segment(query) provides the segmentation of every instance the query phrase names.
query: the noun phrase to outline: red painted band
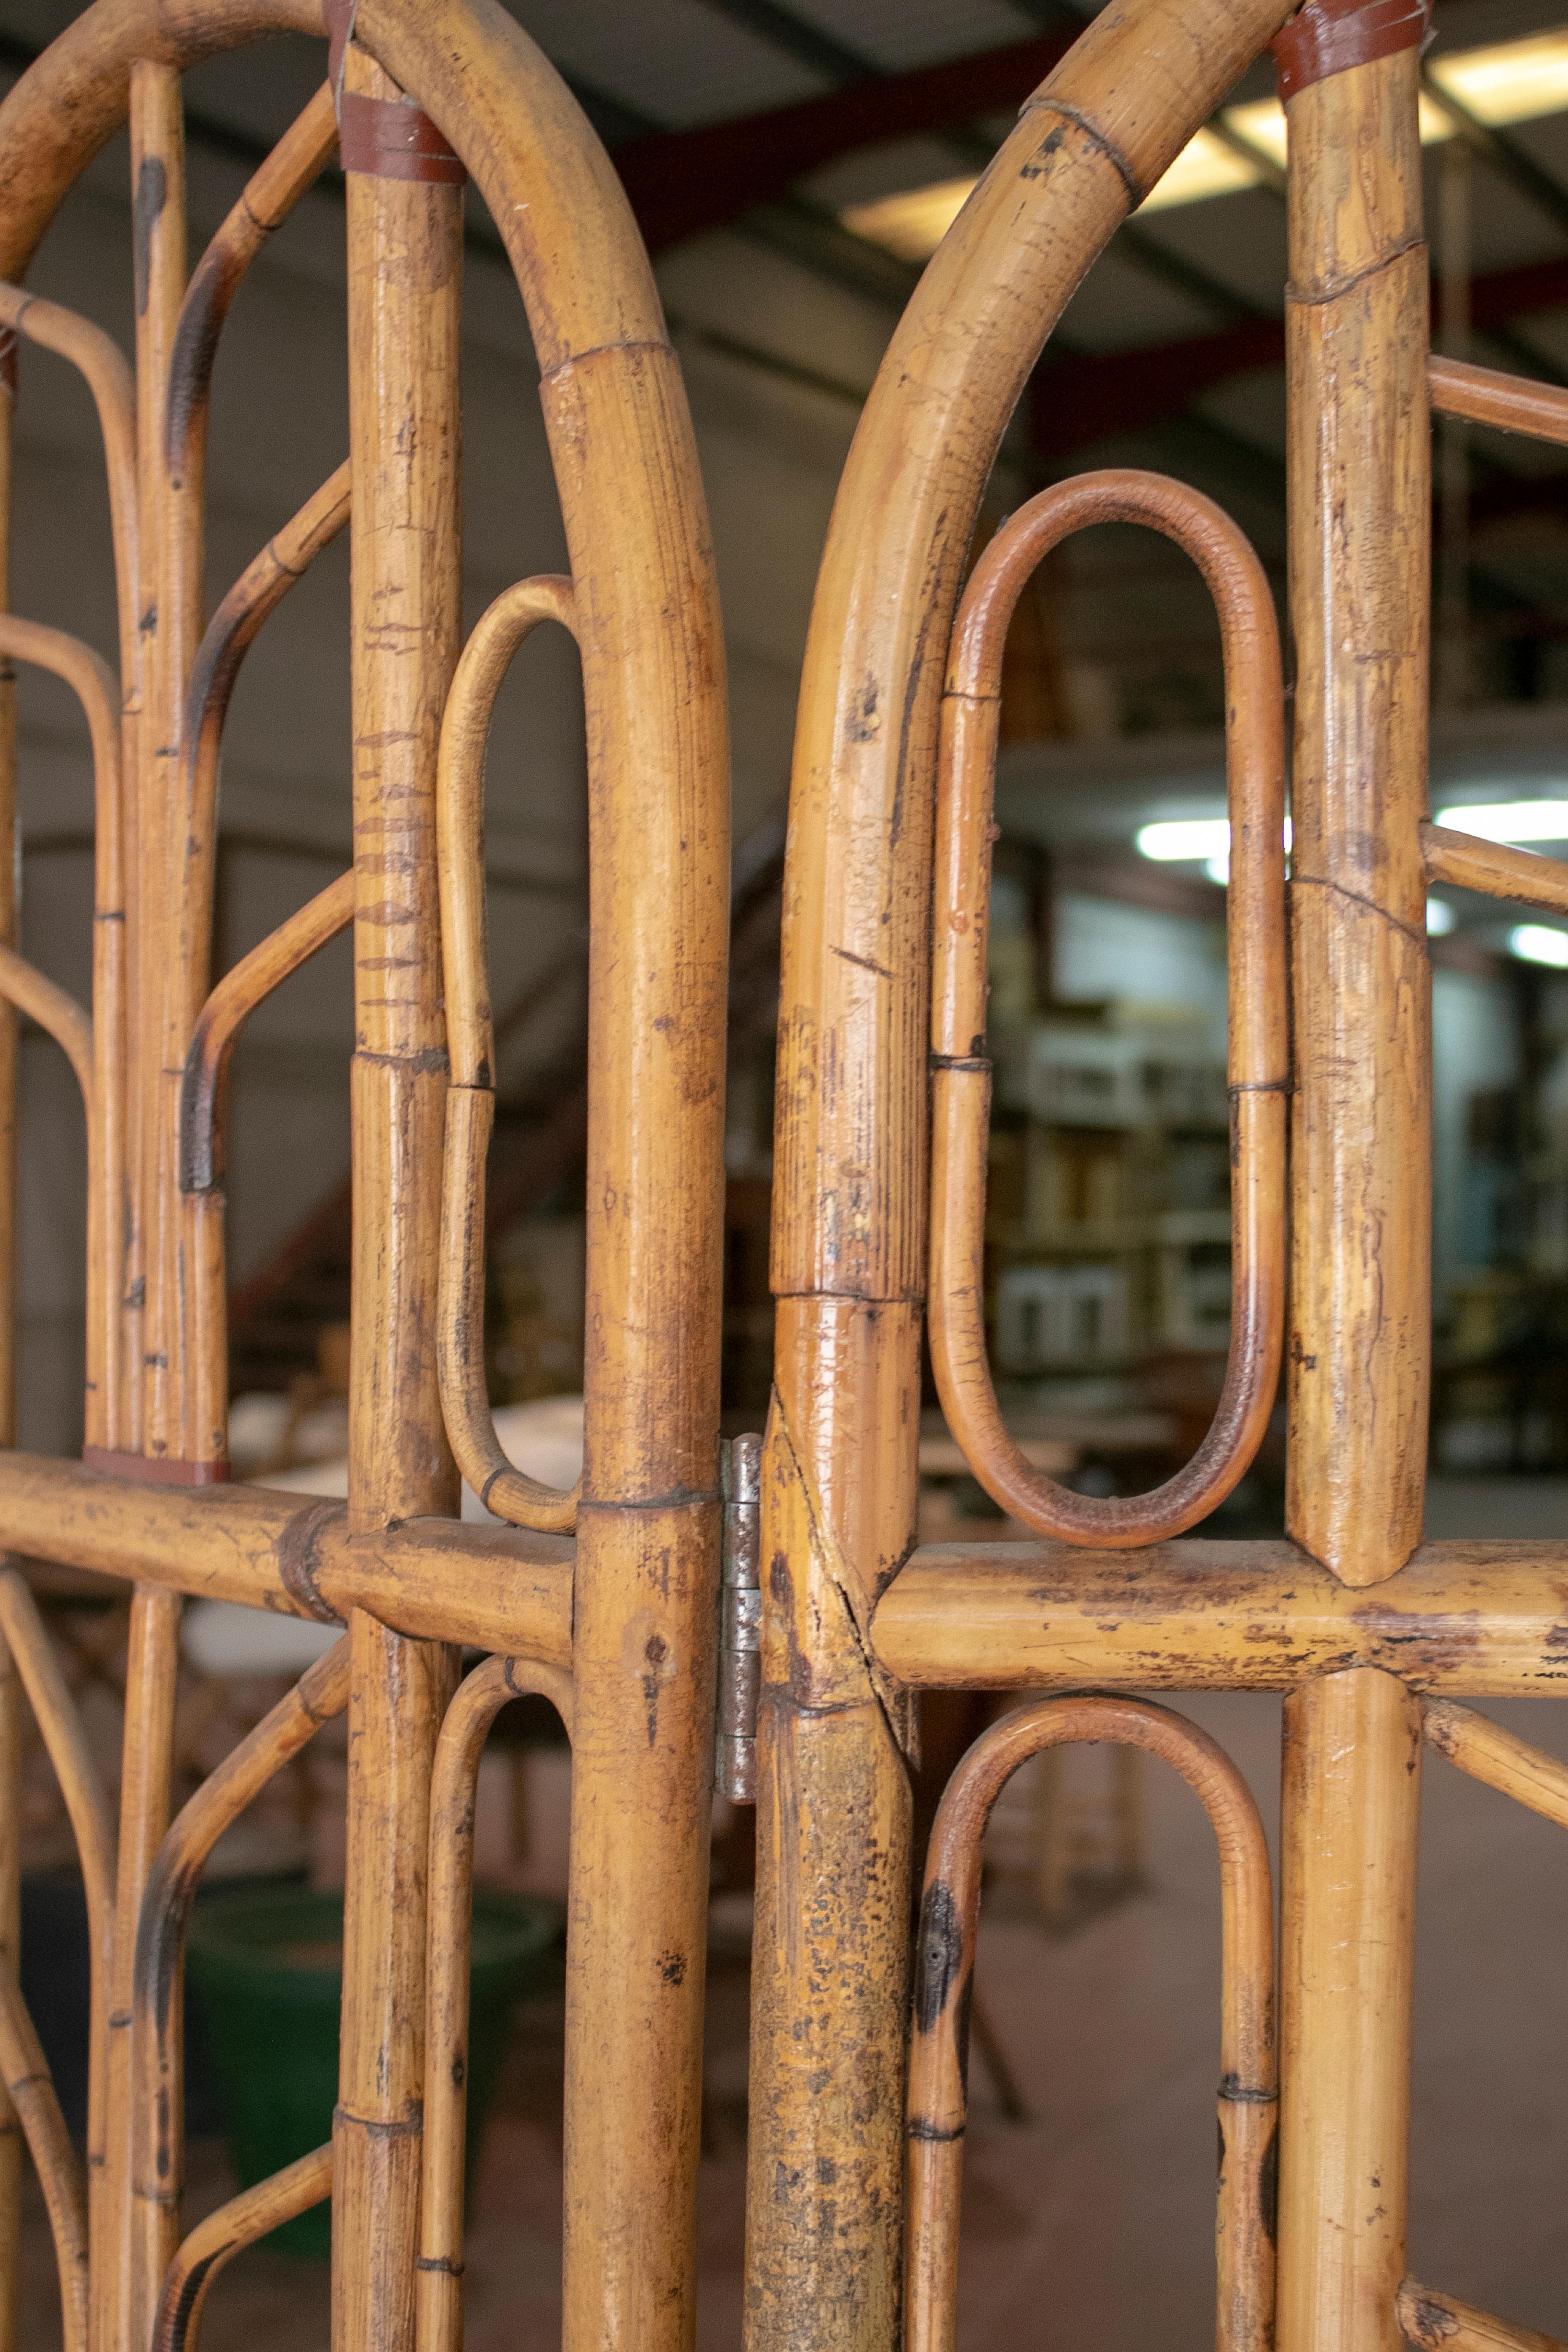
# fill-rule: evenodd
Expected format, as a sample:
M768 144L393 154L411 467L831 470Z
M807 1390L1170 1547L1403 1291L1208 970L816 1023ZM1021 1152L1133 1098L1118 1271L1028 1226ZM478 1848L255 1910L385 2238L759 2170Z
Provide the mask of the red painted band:
M1281 101L1286 103L1312 85L1331 76L1408 48L1423 47L1427 34L1431 0L1312 0L1289 20L1271 44Z
M84 1466L99 1474L139 1483L184 1486L201 1486L230 1482L231 1473L228 1460L196 1462L164 1456L147 1456L84 1444L81 1456Z
M466 169L430 118L413 102L384 100L345 90L338 102L340 158L344 170L409 182L461 184L467 180Z

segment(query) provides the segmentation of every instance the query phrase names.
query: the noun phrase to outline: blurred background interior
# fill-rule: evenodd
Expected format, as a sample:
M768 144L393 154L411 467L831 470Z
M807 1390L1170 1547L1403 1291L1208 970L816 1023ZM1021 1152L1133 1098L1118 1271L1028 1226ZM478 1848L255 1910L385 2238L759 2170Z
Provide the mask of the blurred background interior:
M1128 528L1100 528L1049 558L1022 604L1007 650L992 954L994 1112L987 1269L993 1361L1013 1422L1038 1465L1102 1494L1154 1484L1194 1448L1217 1397L1228 1328L1223 693L1216 632L1201 583L1170 545ZM780 880L794 701L816 561L858 411L917 273L1022 102L1093 10L1045 0L509 0L611 146L649 245L691 397L719 556L733 700L735 841L724 1402L731 1433L762 1425L772 1351L767 1243ZM997 1820L982 1969L963 2323L969 2342L1034 2343L1042 2309L1085 2347L1157 2327L1173 2352L1213 2329L1208 2223L1217 1902L1200 1818L1184 1794L1092 1752L1025 1774ZM1426 910L1436 1003L1434 1534L1562 1535L1568 1512L1568 929L1447 890ZM1022 403L989 488L980 536L1045 482L1100 464L1149 466L1192 480L1234 513L1284 589L1283 124L1265 63L1195 139L1088 276ZM524 1467L569 1482L580 1445L584 835L582 728L573 649L542 631L503 690L489 766L488 858L501 1104L489 1187L490 1375L503 1435ZM1568 1860L1542 1824L1433 1768L1420 1987L1415 2225L1441 2243L1444 2283L1479 2305L1568 2336L1568 2283L1552 2172L1568 2154L1563 1988L1531 1955L1562 1948ZM331 1493L345 1436L350 949L341 939L268 1001L238 1045L230 1113L233 1444L237 1473ZM1552 448L1446 423L1436 446L1432 807L1445 824L1554 854L1568 852L1568 469ZM1423 113L1437 347L1552 382L1568 382L1568 27L1563 0L1439 0ZM221 971L349 860L347 541L325 554L258 643L236 694L225 761L215 965ZM252 269L218 359L212 426L209 603L338 463L346 444L341 181L329 173ZM515 577L565 565L522 313L490 222L469 194L464 368L468 619ZM515 2011L472 2210L470 2346L554 2326L559 2215L558 1972L543 1961ZM80 1444L84 1197L80 1121L67 1066L36 1031L23 1042L23 1446L68 1454ZM112 646L109 524L91 408L72 376L26 352L17 409L16 607ZM739 2325L750 1819L717 1814L701 2326L704 2347L733 2344ZM65 690L29 672L21 692L25 952L63 986L88 992L91 773ZM283 40L189 78L193 233L207 235L321 75L321 45ZM569 1758L546 1708L519 1706L500 1725L482 1779L479 1870L491 1887L558 1904L564 1883ZM188 1610L181 1763L192 1787L304 1660L291 1629L204 1604ZM124 142L114 142L67 205L31 282L129 339L131 225ZM228 1878L331 1887L341 1859L341 1767L328 1734L219 1853ZM64 1825L40 1755L31 1771L26 1969L57 2064L71 2064L77 1914ZM112 1769L124 1622L108 1587L40 1569L37 1583ZM265 2247L225 2276L206 2325L326 2338L325 2273ZM970 1480L927 1395L924 1534L977 1540L1012 1533ZM1278 1707L1241 1699L1196 1706L1269 1798ZM1283 1474L1278 1421L1257 1467L1205 1532L1278 1532ZM0 73L13 78L76 11L61 0L0 0ZM928 1706L921 1818L987 1705ZM223 2087L198 2074L195 2197L226 2194ZM25 2245L26 2346L58 2340L40 2206ZM1516 1712L1534 1739L1568 1752L1545 1701Z

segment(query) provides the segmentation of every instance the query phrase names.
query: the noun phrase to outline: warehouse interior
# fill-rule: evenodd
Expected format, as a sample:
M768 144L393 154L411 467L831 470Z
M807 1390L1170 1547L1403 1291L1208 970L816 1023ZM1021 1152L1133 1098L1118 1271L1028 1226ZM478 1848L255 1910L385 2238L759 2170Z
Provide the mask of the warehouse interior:
M1015 621L1005 675L991 974L997 1088L989 1170L987 1318L1003 1402L1034 1461L1092 1493L1138 1492L1191 1454L1218 1396L1229 1326L1224 678L1207 593L1174 548L1129 526L1100 526L1047 559ZM1024 100L1094 12L1065 0L507 0L610 148L647 243L691 403L720 567L733 741L734 856L726 1209L725 1429L761 1427L773 1349L767 1258L781 877L796 688L823 535L862 403L918 274ZM994 1834L959 2314L965 2347L1063 2340L1197 2347L1213 2328L1211 2193L1218 1884L1201 1810L1152 1766L1118 1777L1090 1761L1029 1780ZM1432 897L1436 1342L1429 1533L1561 1536L1568 1510L1568 928L1447 887ZM988 489L977 544L1037 488L1089 467L1144 466L1194 483L1247 530L1284 610L1283 121L1265 60L1121 231L1076 295L1022 402ZM492 1401L535 1475L570 1483L581 1440L586 865L583 722L572 646L541 631L503 688L488 762L486 852L500 1109L489 1171L487 1341ZM1412 2260L1476 2303L1568 2338L1556 2181L1568 2151L1561 1984L1548 1964L1568 1916L1568 1863L1545 1824L1430 1766L1418 1969ZM345 1433L351 949L337 939L265 1005L237 1048L230 1097L231 1385L236 1474L331 1495ZM1457 829L1561 856L1568 843L1568 465L1554 449L1446 421L1435 446L1431 808ZM1423 112L1436 349L1568 384L1568 25L1562 0L1437 0ZM351 860L346 539L324 555L255 646L235 697L224 758L215 971L223 971ZM342 183L329 171L251 270L216 366L210 447L208 610L345 450ZM566 568L526 323L491 221L470 195L464 268L465 600L469 623L513 579ZM558 2324L561 1995L547 1969L515 2014L469 2218L470 2352ZM80 1113L66 1061L31 1024L22 1037L21 1446L73 1454L81 1444L86 1194ZM110 520L90 400L46 353L25 353L17 398L15 608L113 648ZM92 774L77 712L63 687L33 674L20 684L22 948L54 982L86 999L91 958ZM717 1818L700 2244L702 2352L736 2341L742 2296L749 1825ZM189 76L186 132L194 247L320 82L321 44L280 39ZM563 1891L567 1753L540 1710L486 1758L480 1874L552 1902ZM131 341L132 227L125 141L114 141L69 198L28 282ZM189 1627L187 1772L208 1768L302 1661L218 1617ZM214 2290L208 2330L289 2325L303 2352L329 2339L325 2265L264 2245ZM332 1873L341 1765L328 1751L228 1858L231 1873ZM37 1574L110 1765L123 1630L91 1578ZM1011 1531L964 1470L929 1390L922 1426L925 1534ZM69 1945L64 1824L36 1757L28 1837L40 1954ZM1278 1702L1225 1696L1187 1709L1232 1748L1268 1815L1278 1778ZM1268 1535L1283 1527L1282 1414L1257 1465L1207 1531ZM28 2189L20 2352L59 2342L42 2202ZM77 11L64 0L0 0L0 75L13 79ZM227 2195L233 2176L216 2095L192 2144L193 2209ZM1495 1710L1538 1744L1568 1758L1561 1701ZM931 1715L931 1770L986 1718Z

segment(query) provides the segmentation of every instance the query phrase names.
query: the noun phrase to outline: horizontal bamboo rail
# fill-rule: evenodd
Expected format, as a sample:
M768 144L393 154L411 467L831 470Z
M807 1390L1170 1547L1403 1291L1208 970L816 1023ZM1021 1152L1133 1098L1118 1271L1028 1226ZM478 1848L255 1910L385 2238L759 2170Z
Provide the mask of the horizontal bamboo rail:
M195 2344L205 2297L217 2273L233 2256L277 2227L320 2204L331 2193L332 2153L330 2142L241 2193L205 2219L182 2243L165 2278L152 2335L152 2352L188 2352Z
M936 1545L917 1551L881 1600L871 1624L876 1654L888 1672L917 1685L982 1688L1100 1685L1173 1691L1205 1688L1291 1690L1310 1679L1356 1665L1380 1666L1421 1691L1471 1697L1559 1694L1568 1684L1563 1591L1568 1573L1568 1545L1458 1541L1422 1545L1405 1569L1369 1592L1348 1587L1287 1541L1220 1542L1193 1538L1167 1546L1090 1554L1064 1544Z
M1427 377L1432 406L1436 412L1549 442L1568 443L1568 389L1433 354L1427 361Z
M1564 2352L1562 2344L1545 2334L1514 2325L1443 2294L1406 2279L1397 2296L1397 2318L1403 2335L1415 2352Z
M563 1665L571 1661L574 1544L570 1538L434 1518L411 1520L360 1538L348 1534L342 1505L259 1487L165 1488L98 1475L75 1464L15 1453L0 1454L0 1546L25 1555L161 1585L172 1592L237 1601L286 1613L342 1622L356 1606L410 1638L448 1641Z
M185 1066L181 1102L181 1189L188 1193L212 1191L225 1172L222 1129L226 1085L232 1055L241 1028L268 996L353 922L354 884L352 871L344 873L288 919L230 969L213 989L197 1018Z
M416 2322L417 2352L461 2352L463 2336L461 2292L465 2182L465 2120L468 2092L472 1874L477 1778L485 1738L497 1715L512 1698L533 1692L554 1705L570 1736L573 1725L573 1686L568 1673L516 1657L492 1657L464 1679L447 1712L436 1749L430 1796L424 2136Z
M1196 1524L1231 1493L1256 1454L1278 1391L1285 1301L1286 1102L1289 1086L1284 897L1284 730L1279 641L1268 582L1245 534L1207 498L1165 477L1121 469L1082 475L1039 492L998 530L975 565L954 625L942 719L937 791L932 1003L930 1344L936 1381L949 1424L980 1485L1006 1511L1040 1534L1104 1547L1159 1541ZM1218 613L1224 657L1231 848L1227 902L1234 1304L1226 1381L1211 1428L1192 1459L1157 1490L1133 1497L1079 1495L1034 1469L1005 1430L986 1361L984 1247L992 1065L984 1058L993 815L1005 640L1018 598L1041 560L1073 532L1107 521L1141 523L1172 540L1197 566Z
M1161 1706L1092 1694L1046 1701L1006 1715L973 1744L948 1783L931 1833L918 1933L909 2087L905 2352L952 2352L955 2338L959 2221L966 2110L967 2033L980 1907L982 1843L991 1811L1006 1780L1027 1759L1057 1744L1106 1741L1142 1748L1173 1766L1205 1803L1219 1848L1222 1895L1220 2172L1216 2204L1217 2352L1268 2352L1272 2341L1274 2269L1271 2167L1278 2116L1273 1908L1268 1847L1258 1811L1238 1771L1206 1732Z
M0 1972L0 2077L20 2120L43 2192L56 2252L61 2298L64 2352L87 2352L89 2313L89 2236L85 2191L80 2169L37 2033L13 1978Z
M581 1477L569 1492L556 1490L516 1469L500 1445L489 1403L484 1357L486 1171L495 1109L495 1044L489 987L483 845L483 765L495 699L512 657L540 624L550 620L576 636L576 604L571 579L549 574L521 581L495 599L476 625L457 665L441 726L436 809L442 960L449 1068L442 1182L437 1348L443 1417L454 1455L469 1485L496 1517L545 1531L572 1528L583 1490Z
M1568 913L1568 864L1507 845L1494 843L1426 822L1419 830L1427 880L1447 883L1493 897L1521 901L1554 913Z

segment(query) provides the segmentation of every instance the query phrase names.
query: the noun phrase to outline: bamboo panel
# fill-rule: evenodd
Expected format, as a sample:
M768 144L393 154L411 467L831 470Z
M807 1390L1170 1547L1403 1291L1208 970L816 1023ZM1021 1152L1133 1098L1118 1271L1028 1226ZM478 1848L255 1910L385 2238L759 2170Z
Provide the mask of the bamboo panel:
M1377 1666L1417 1688L1458 1696L1547 1696L1563 1689L1563 1589L1568 1547L1462 1541L1424 1545L1402 1572L1369 1592L1348 1588L1287 1542L1195 1539L1092 1556L1066 1544L935 1545L917 1551L878 1605L871 1634L887 1671L919 1685L983 1688L1094 1685L1136 1689L1294 1689L1310 1678L1356 1665Z
M984 486L1008 418L1062 307L1119 224L1289 13L1273 0L1245 0L1222 11L1177 0L1144 0L1099 16L1023 112L923 275L878 372L839 488L813 605L796 726L784 900L772 1260L777 1374L764 1481L762 1557L789 1560L790 1598L774 1601L773 1655L793 1640L820 1675L856 1692L837 1726L792 1707L783 1681L758 1740L759 1934L782 1939L775 1987L753 2006L746 2336L749 2352L798 2345L808 2324L819 2352L889 2340L899 2305L902 1960L890 1921L907 1897L907 1801L899 1752L911 1738L911 1711L873 1652L868 1630L880 1591L915 1545L920 1354L925 1271L931 821L939 700L953 610ZM789 1993L833 1980L847 1949L874 1951L887 1983L861 1984L825 2072L799 2065ZM864 1937L823 1907L790 1908L806 1889L878 1887ZM795 1772L820 1748L809 1810L797 1808ZM846 2194L847 2178L890 2191L879 2204ZM820 2142L826 2166L797 2160Z

